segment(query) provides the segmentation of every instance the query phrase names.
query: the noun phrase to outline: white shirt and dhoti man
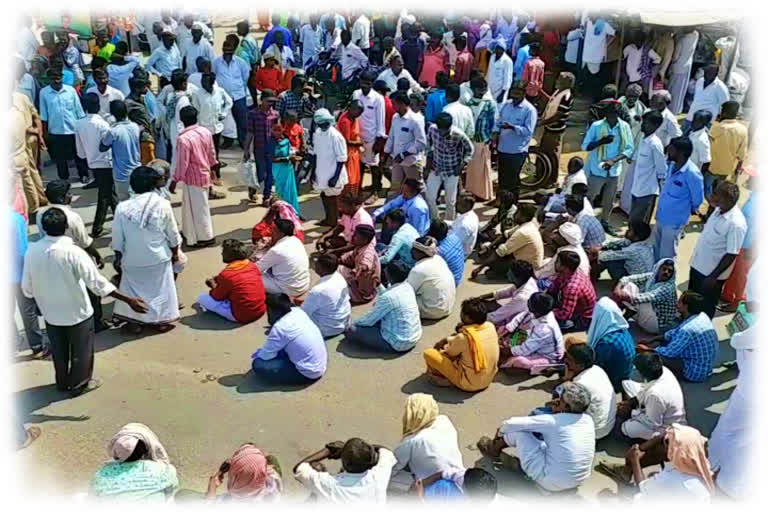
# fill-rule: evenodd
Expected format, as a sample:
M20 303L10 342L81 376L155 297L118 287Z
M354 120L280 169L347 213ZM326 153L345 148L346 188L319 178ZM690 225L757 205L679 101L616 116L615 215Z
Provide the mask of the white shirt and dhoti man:
M686 424L686 417L683 394L679 383L674 375L668 368L664 367L661 375L658 379L644 383L628 380L622 382L622 386L628 397L636 397L640 408L632 410L631 417L623 423L621 429L623 434L634 439L649 439L657 433L663 433L666 428L674 423Z
M340 195L344 187L348 182L348 177L346 165L342 165L338 179L334 186L330 186L329 181L335 174L339 163L345 164L348 158L346 141L343 136L335 127L331 126L326 132L317 127L313 139L316 161L314 188L328 196L336 196Z
M161 196L159 192L154 191L143 193L121 202L116 209L112 229L112 247L115 252L120 252L122 256L120 290L125 295L142 297L147 303L149 310L144 314L133 311L128 305L122 302L115 302L113 315L130 322L146 324L164 324L178 320L180 315L172 265L172 248L177 247L181 244L181 238L170 202Z
M491 57L486 77L489 89L494 100L498 102L501 94L501 102L506 101L509 90L512 84L514 71L514 64L511 58L505 52L500 59L494 53Z

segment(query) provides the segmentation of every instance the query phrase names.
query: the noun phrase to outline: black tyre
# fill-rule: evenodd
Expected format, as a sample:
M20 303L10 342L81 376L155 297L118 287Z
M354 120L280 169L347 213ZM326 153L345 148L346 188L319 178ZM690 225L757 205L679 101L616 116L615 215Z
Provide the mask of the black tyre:
M544 153L535 146L531 146L526 159L521 170L520 179L521 187L531 189L545 188L551 183L553 176L553 167L549 156Z

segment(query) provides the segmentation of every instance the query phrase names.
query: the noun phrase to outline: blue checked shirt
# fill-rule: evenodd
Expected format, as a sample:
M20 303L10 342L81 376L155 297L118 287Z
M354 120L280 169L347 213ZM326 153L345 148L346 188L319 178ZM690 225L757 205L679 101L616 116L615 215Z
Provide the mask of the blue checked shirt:
M413 242L420 236L418 231L410 224L406 222L396 232L392 237L390 243L387 247L386 251L380 258L380 262L382 266L392 261L397 258L409 267L413 267L415 263L411 255L411 250Z
M439 244L438 249L438 253L446 262L453 275L456 287L458 286L463 277L465 258L463 245L460 239L454 233L449 233Z
M427 157L432 158L435 172L440 175L445 176L458 176L461 172L463 165L467 165L471 160L474 152L474 148L471 141L461 130L452 125L448 136L443 136L435 124L429 127Z
M290 89L281 94L278 98L275 108L282 117L287 111L295 111L297 115L301 119L305 103L306 103L302 97L296 95Z
M671 279L665 282L660 282L653 286L650 291L644 291L649 279L654 279L654 274L650 271L643 274L638 274L622 277L618 284L625 285L628 283L633 283L637 285L641 292L632 300L633 304L637 304L650 303L656 315L660 329L671 326L675 320L677 315L676 302L677 304L677 296L675 280Z
M634 359L636 355L636 348L634 340L628 329L618 329L605 335L595 342L593 346L595 357L595 364L605 370L614 387L620 389L621 385L621 381L628 379L634 367Z
M422 335L422 329L417 300L414 290L408 282L403 282L387 288L381 285L377 288L377 296L373 308L366 314L354 322L355 326L371 327L380 322L381 334L394 350L403 352L411 349L417 344Z
M652 271L655 262L653 246L645 241L632 243L626 239L616 241L604 244L599 256L599 262L616 261L624 260L624 267L627 271L627 275L644 274Z
M601 247L605 240L605 232L603 227L599 220L594 216L581 212L574 219L575 223L580 227L583 235L583 239L582 246L586 249L591 249L597 247Z
M685 379L694 382L702 382L709 378L712 373L713 366L718 353L718 337L713 325L706 313L702 312L697 315L689 317L679 326L667 332L664 337L668 344L655 350L659 355L669 358L679 358L683 360L683 375Z

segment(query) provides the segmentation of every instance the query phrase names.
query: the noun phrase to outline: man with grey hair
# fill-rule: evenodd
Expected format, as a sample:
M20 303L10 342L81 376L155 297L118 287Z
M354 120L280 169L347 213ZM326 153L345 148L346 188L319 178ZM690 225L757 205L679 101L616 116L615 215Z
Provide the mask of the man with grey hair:
M663 117L662 125L657 129L656 133L665 148L668 146L672 139L682 135L682 131L675 116L668 108L672 101L672 97L669 92L665 90L661 90L656 92L650 100L650 108L661 113Z
M483 455L495 459L503 455L505 465L511 469L523 473L541 487L552 492L574 489L590 476L595 449L595 428L592 418L586 413L591 401L590 391L580 383L564 382L559 397L548 403L553 413L519 417L513 417L503 422L494 439L485 436L478 441L477 446ZM509 456L501 451L508 447L517 447L517 457Z

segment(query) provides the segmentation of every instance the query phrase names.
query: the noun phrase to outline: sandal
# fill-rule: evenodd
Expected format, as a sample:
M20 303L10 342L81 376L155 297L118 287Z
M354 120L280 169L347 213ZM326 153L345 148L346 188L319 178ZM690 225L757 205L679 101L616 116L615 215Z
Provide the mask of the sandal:
M601 461L595 468L596 471L610 478L620 484L627 485L631 485L631 476L627 477L624 469L626 466L622 464L607 464Z
M37 438L39 438L42 432L41 428L37 426L31 426L26 429L27 437L23 444L21 445L20 449L26 448L32 444Z
M134 323L129 322L122 326L121 330L124 334L137 335L141 334L143 331L142 325Z

